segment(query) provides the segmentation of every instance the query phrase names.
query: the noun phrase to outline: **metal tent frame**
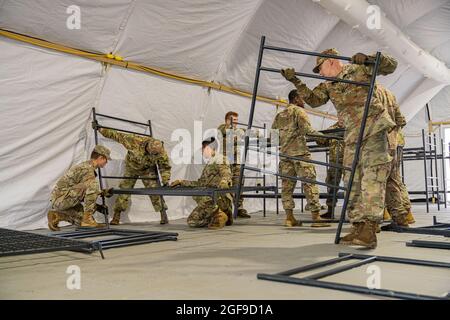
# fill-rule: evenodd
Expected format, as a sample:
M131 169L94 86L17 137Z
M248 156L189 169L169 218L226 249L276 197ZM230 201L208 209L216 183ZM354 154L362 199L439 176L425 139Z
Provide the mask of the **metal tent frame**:
M339 253L338 257L329 260L323 261L274 274L267 274L261 273L256 276L259 279L308 286L365 294L402 299L425 300L449 300L450 296L431 296L418 294L385 289L370 288L363 286L345 284L320 280L320 279L350 270L374 262L383 262L396 263L410 265L446 268L450 268L450 263L423 260L409 259L395 257L379 256L345 253ZM336 264L342 262L352 260L353 258L359 261L320 272L301 278L292 276L296 274Z

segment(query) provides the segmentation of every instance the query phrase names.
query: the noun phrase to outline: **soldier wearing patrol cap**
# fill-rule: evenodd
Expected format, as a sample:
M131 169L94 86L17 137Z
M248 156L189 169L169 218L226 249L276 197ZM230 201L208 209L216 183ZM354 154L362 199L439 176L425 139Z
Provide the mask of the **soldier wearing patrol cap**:
M349 211L348 215L353 225L351 233L343 237L341 243L373 248L377 247L376 228L383 215L386 190L386 184L390 171L392 158L388 148L388 134L396 125L388 113L388 107L379 99L376 87L370 105L360 153L360 160L356 169L352 189L350 195ZM345 147L343 163L347 167L351 166L355 153L357 141L364 112L364 108L368 93L368 87L361 86L335 81L324 81L311 90L297 77L293 68L281 70L282 75L289 81L294 84L300 97L313 108L326 104L330 100L334 104L339 118L343 120L346 131L344 139ZM318 57L313 71L323 76L361 82L369 83L372 77L375 56L357 53L352 58L351 64L344 64L339 60L332 57ZM387 75L394 72L397 66L397 60L385 54L381 54L377 75ZM338 50L329 48L321 53L331 55L338 55ZM349 172L344 172L344 182L347 184L350 176Z
M146 137L133 134L125 134L112 129L100 128L99 131L104 137L114 140L124 146L128 150L125 160L125 177L137 177L130 179L125 179L120 182L119 187L125 189L134 188L138 177L143 178L142 182L146 188L159 187L158 180L157 166L159 167L162 185L167 185L170 179L171 169L168 156L161 141L150 137ZM121 212L125 211L129 207L130 195L120 194L116 200L113 208L114 212L114 216L110 224L115 225L119 225ZM167 206L161 196L149 196L155 210L160 212L161 216L160 223L165 224L169 222L166 212ZM99 126L94 121L93 126Z
M100 191L95 171L98 168L103 168L110 159L110 150L103 146L97 145L91 153L91 159L71 167L57 182L51 194L52 209L48 213L48 225L50 230L59 231L58 223L63 221L84 227L99 227L92 214L105 208L95 203L99 195L110 196L110 190L106 190Z

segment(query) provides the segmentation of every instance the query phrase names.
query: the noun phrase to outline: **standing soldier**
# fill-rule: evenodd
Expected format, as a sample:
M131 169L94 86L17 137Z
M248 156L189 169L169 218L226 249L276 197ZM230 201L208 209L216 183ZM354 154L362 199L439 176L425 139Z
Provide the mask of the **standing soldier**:
M390 91L380 85L377 89L377 94L382 102L382 103L386 105L392 118L396 122L396 127L390 131L388 136L389 140L389 149L393 159L391 168L386 188L386 208L395 223L400 226L407 227L408 225L408 216L411 206L407 189L401 178L400 171L400 155L398 152L398 148L399 136L403 127L406 125L406 120L401 112L395 97Z
M386 189L386 182L390 171L392 158L389 152L388 143L388 132L397 125L391 118L385 105L381 104L375 90L370 105L360 153L360 157L354 178L353 185L350 195L349 211L348 215L353 225L352 231L347 235L343 237L341 243L363 246L369 248L375 248L377 244L376 232L378 223L381 221L384 209ZM301 98L312 107L319 107L331 100L337 111L338 117L343 119L346 130L345 138L344 165L351 166L355 153L355 148L361 126L365 104L370 88L336 81L324 81L312 90L296 77L294 69L280 70L284 77L295 85ZM344 65L340 60L332 58L317 57L316 65L312 71L323 76L368 83L371 79L373 71L373 64L365 64L374 61L374 55L366 55L362 53L357 53L352 58L352 63ZM397 66L397 60L382 53L378 70L378 74L386 75L394 72ZM322 54L338 55L338 51L334 48L323 51ZM350 172L345 172L344 177L345 184L348 185Z
M217 143L213 137L202 142L202 153L207 162L203 170L200 178L196 181L180 180L176 180L171 183L171 187L183 186L186 187L201 187L227 189L231 187L232 181L230 166L225 156L221 152L216 152L217 148ZM203 227L208 226L209 229L218 229L222 228L226 225L230 225L233 223L232 210L232 197L228 194L221 194L217 200L217 205L209 196L196 196L192 198L196 201L197 205L186 220L190 227Z
M245 130L237 128L238 118L238 113L233 111L228 111L225 116L225 123L220 125L217 130L222 134L222 151L223 155L227 157L230 167L232 174L232 179L233 187L237 187L239 183L240 169L240 165L237 157L238 153L238 148L237 141L239 141L243 138L245 134ZM243 202L244 198L240 196L238 207L238 212L237 216L241 218L252 218L243 207ZM227 137L231 137L233 141L227 141ZM233 151L230 149L233 148Z
M110 159L110 150L103 146L97 145L94 149L91 154L90 160L71 167L57 182L51 194L52 209L48 213L48 226L51 231L59 231L58 223L63 221L83 227L98 227L102 225L96 223L93 217L94 211L104 211L104 207L95 203L99 195L110 196L110 190L100 191L95 171L98 168L103 168Z
M306 113L302 108L304 104L295 89L289 93L289 105L284 110L277 114L272 125L272 129L278 130L279 136L280 152L285 155L295 157L299 157L307 159L311 158L306 142L306 135L311 133L316 135L320 134L312 128ZM315 167L310 163L291 159L284 157L280 157L279 172L283 175L295 176L312 180L316 180L316 174ZM289 227L298 226L302 226L301 222L296 220L293 214L295 203L293 199L293 194L297 181L292 179L282 178L282 204L286 214L285 226ZM305 196L310 206L313 222L312 227L325 227L330 225L321 223L320 212L321 206L319 200L319 190L316 184L304 183L304 190Z
M120 182L119 187L123 189L134 188L137 178L145 178L141 180L146 188L150 188L159 187L157 165L160 169L161 181L162 185L167 185L170 179L171 169L168 156L161 141L150 137L146 137L133 134L124 134L112 129L100 128L99 131L104 137L112 139L124 146L128 150L125 160L125 171L124 176L133 178L125 178ZM113 218L110 224L117 225L120 223L120 214L128 208L131 195L121 194L116 200L113 208L114 212ZM160 223L165 224L169 222L166 212L167 206L161 196L149 196L155 211L159 211L161 216ZM94 122L92 126L99 126Z
M317 141L318 145L325 146L329 147L329 163L340 165L343 165L344 149L345 144L343 140L331 139L326 139ZM327 170L327 174L325 182L328 184L339 185L344 171L340 168L328 167ZM336 203L333 203L333 195L336 189L328 187L327 189L328 195L326 203L327 207L327 213L321 216L324 218L332 218L333 207L335 207ZM344 128L342 119L338 121L326 130L339 129Z

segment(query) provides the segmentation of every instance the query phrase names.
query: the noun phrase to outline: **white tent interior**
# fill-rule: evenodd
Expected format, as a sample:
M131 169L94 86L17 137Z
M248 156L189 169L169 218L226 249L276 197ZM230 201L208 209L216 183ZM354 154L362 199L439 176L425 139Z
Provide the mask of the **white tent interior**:
M406 128L408 146L421 142L415 138L427 124L423 110L427 102L431 107L433 121L450 120L450 0L349 0L335 1L287 0L283 1L259 0L187 0L181 1L105 0L0 0L0 29L17 33L73 48L105 55L109 53L122 56L124 60L164 70L172 73L228 86L248 92L252 90L260 36L265 34L268 44L313 51L335 47L344 55L350 56L357 52L371 53L379 50L393 55L400 61L396 73L377 79L395 93L409 122ZM0 175L0 227L19 229L34 229L46 226L46 213L49 208L49 194L58 177L73 164L86 159L94 143L91 126L91 108L95 107L101 112L138 121L152 120L155 136L163 140L170 153L177 142L171 140L173 129L186 128L193 133L194 121L203 121L203 129L215 128L222 122L224 113L232 109L239 111L241 122L246 122L250 105L248 98L195 84L107 64L0 36L0 43ZM271 53L265 57L264 64L276 68L291 66L310 74L315 59L302 56ZM278 75L264 73L261 77L259 94L268 97L285 97L293 87ZM148 197L133 196L127 221L150 221L159 219L158 214L152 214ZM369 4L378 5L383 13L380 30L371 31L362 23L356 24L359 10L366 9ZM176 197L169 199L169 218L185 217L193 205L192 199ZM106 173L121 173L125 150L117 144L102 138L101 143L111 147L113 160ZM270 124L277 109L272 103L258 102L254 124ZM172 178L195 178L201 170L197 167L173 164ZM67 8L74 5L80 7L81 29L67 29ZM333 120L311 114L312 126L321 130L330 125ZM421 188L422 178L409 175L407 180L408 188ZM326 105L318 110L334 113L333 105ZM261 201L247 201L247 206L258 207ZM310 87L317 84L317 80L305 80Z

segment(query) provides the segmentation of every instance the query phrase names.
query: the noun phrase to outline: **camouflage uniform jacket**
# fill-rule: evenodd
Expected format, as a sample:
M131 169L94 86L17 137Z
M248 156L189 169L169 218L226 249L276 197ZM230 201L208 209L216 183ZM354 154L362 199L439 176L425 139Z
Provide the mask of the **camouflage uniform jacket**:
M230 167L229 163L226 158L222 153L216 153L209 161L206 165L203 170L200 178L196 181L192 181L184 180L182 184L183 186L196 187L205 187L220 188L224 189L226 188L230 188L232 184L232 176Z
M391 150L395 150L398 145L399 141L399 135L401 134L401 130L406 124L406 120L402 113L401 113L399 104L398 104L396 99L392 92L378 84L376 93L380 100L388 109L389 114L391 118L397 125L390 131L388 135L389 147Z
M306 144L306 135L310 133L313 134L320 134L312 128L307 114L302 108L291 104L282 111L277 114L272 125L272 129L279 130L279 144L281 153L292 156L310 155L309 150Z
M92 161L86 161L79 164L72 166L57 182L52 192L51 197L52 200L62 197L67 198L65 197L77 198L80 202L87 196L91 196L96 199L100 193L100 192L96 178L95 168ZM86 194L86 190L90 190L90 192L94 192L97 194Z
M146 173L149 169L153 169L154 165L158 164L163 184L166 183L170 180L171 168L166 151L158 155L152 155L147 152L146 147L148 143L151 143L157 139L150 137L146 137L133 134L129 134L121 133L115 130L102 128L99 131L104 137L112 139L124 146L128 151L125 159L127 168L128 168L137 173Z
M245 130L241 128L235 128L228 126L227 128L227 124L221 124L217 129L221 134L223 138L222 137L222 141L221 150L223 155L227 156L228 161L233 164L239 163L237 161L237 157L239 148L238 144L238 140L240 141L244 138L245 132ZM232 137L234 141L233 142L233 155L227 154L227 131L229 130L230 137ZM232 146L228 146L229 149Z
M342 161L344 153L345 144L343 140L331 139L323 139L321 140L317 140L317 144L321 146L328 146L329 148L329 156L330 162L333 162L342 163ZM328 130L342 128L337 121L336 123L326 129Z
M331 100L337 111L339 118L343 119L346 128L345 141L346 145L354 144L357 140L361 123L369 87L365 86L360 86L339 82L326 81L320 84L312 90L307 87L304 83L297 79L294 83L301 98L312 107L318 107L325 104L329 100ZM390 117L387 109L377 96L375 89L374 94L372 98L367 120L366 128L364 134L364 139L384 130L389 130L396 126ZM337 76L337 78L361 82L369 83L373 69L373 65L368 66L364 65L351 64L343 65L343 70ZM381 55L381 59L377 74L386 75L395 71L398 62L393 58L387 55Z

